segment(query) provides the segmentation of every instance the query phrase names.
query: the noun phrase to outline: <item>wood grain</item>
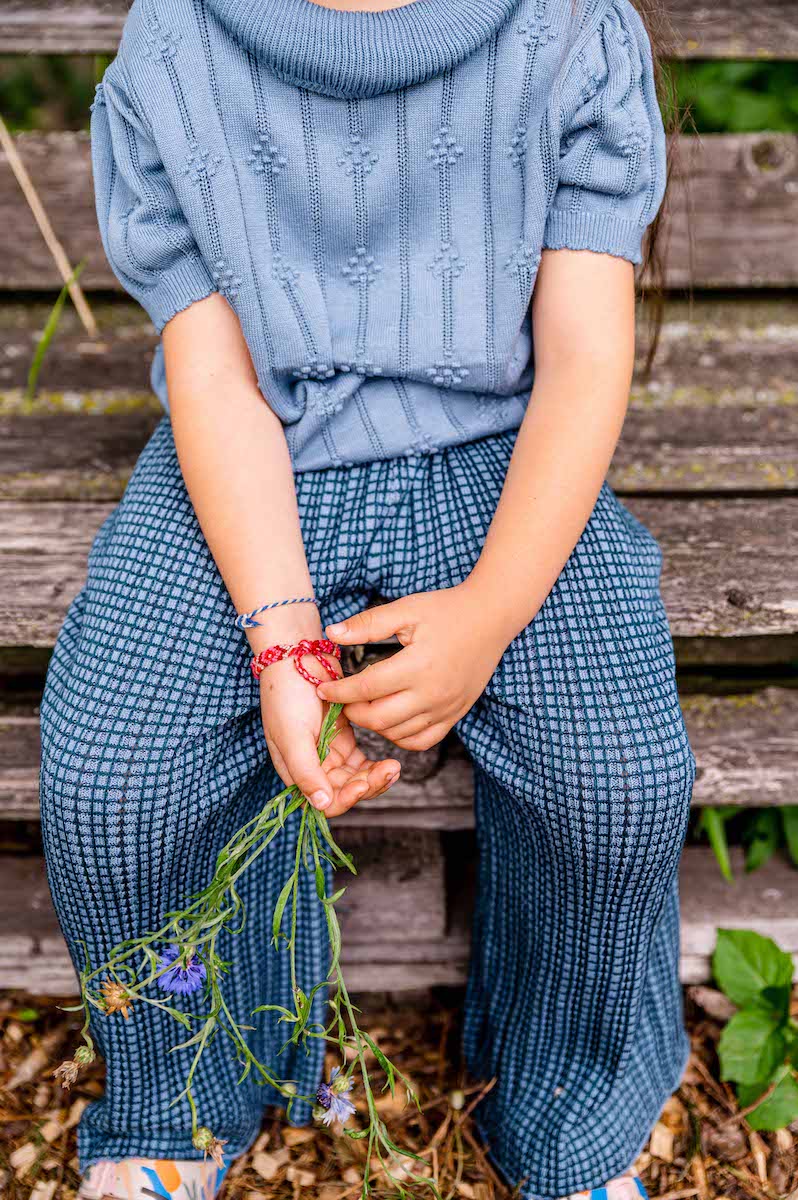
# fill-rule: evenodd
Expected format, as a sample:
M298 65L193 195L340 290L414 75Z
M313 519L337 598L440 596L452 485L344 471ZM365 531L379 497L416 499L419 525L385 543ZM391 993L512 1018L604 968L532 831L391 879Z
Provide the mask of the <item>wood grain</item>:
M705 982L711 977L710 959L719 927L749 928L773 938L798 959L798 872L779 857L751 876L743 873L740 852L731 853L737 880L732 887L723 881L709 850L691 846L683 855L680 883L682 906L682 949L680 971L683 983ZM0 876L0 988L22 989L38 995L73 995L76 981L50 902L41 859L4 859ZM457 897L456 917L447 931L435 938L398 937L397 922L378 921L378 931L367 939L353 936L351 912L342 916L342 959L349 989L354 992L419 990L437 986L456 986L465 983L468 957L471 898L467 892ZM353 906L374 912L375 896L368 885ZM367 876L366 868L351 884L352 895Z
M663 593L674 636L732 638L798 633L798 497L780 497L773 499L629 499L628 506L661 542L665 559ZM7 501L0 506L0 566L4 588L0 601L0 645L41 646L51 645L68 605L85 578L87 554L94 534L112 507L102 503L47 503Z
M730 696L690 695L681 701L698 766L693 805L769 807L795 804L795 780L798 773L798 691L774 688ZM425 757L410 755L401 779L389 792L355 808L337 822L341 827L426 830L460 830L473 828L473 786L470 762L454 738L447 741L444 759L428 760L424 771L414 771L414 760ZM0 717L0 820L38 821L38 770L39 748L38 717L31 715ZM377 753L396 753L396 749L371 733L365 740L361 731L360 744L367 740Z
M719 0L711 4L696 4L691 0L669 0L667 7L668 21L659 33L663 50L677 58L756 58L763 57L787 59L798 57L798 33L793 0L767 0L753 5L749 0ZM4 0L0 16L0 53L87 53L115 51L127 8L126 0L24 0Z
M798 343L798 299L784 297L731 301L702 299L690 305L676 301L668 305L652 377L638 375L622 439L612 465L610 481L621 494L798 490L798 387L794 348ZM148 372L156 337L141 309L126 302L95 306L102 337L96 342L87 339L69 309L45 361L43 389L32 404L24 401L22 389L37 337L46 319L46 305L0 304L0 341L5 348L0 360L0 499L83 500L119 498L141 449L162 413L149 389ZM646 345L646 323L640 320L640 348Z
M798 285L798 240L793 236L798 214L798 134L744 134L681 138L680 152L686 182L672 187L667 277L670 287L785 287ZM88 134L82 133L32 133L19 135L16 144L36 186L47 197L57 233L72 262L87 259L81 282L86 289L119 287L104 258L97 231L89 164ZM59 285L57 273L4 158L0 154L0 227L15 230L0 261L0 289L51 290Z

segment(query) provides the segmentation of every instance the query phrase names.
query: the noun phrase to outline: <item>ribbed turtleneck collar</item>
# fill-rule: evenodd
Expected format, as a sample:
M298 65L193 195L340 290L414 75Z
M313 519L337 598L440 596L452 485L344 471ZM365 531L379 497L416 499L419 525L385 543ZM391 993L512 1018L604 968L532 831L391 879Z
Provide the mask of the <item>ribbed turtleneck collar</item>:
M346 12L317 5L311 0L206 0L209 8L243 46L268 63L277 74L291 82L319 92L343 98L368 97L414 84L438 75L471 55L501 27L519 4L519 0L413 0L412 4L382 12Z

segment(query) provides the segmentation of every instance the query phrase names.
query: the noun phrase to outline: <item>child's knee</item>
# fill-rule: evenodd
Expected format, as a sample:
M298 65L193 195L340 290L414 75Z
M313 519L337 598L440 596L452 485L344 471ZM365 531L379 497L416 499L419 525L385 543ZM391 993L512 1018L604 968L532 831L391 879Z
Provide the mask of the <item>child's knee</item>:
M599 868L605 875L640 880L658 866L674 872L686 830L695 769L694 760L683 724L680 719L662 727L642 721L626 727L606 728L583 741L574 757L562 753L560 779L553 814L565 836L569 853L585 869Z

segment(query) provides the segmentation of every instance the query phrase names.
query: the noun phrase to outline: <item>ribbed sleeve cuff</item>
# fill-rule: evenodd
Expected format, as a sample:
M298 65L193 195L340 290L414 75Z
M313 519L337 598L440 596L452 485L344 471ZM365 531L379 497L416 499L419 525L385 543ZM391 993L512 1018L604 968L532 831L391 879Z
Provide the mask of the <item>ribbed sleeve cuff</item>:
M574 212L563 209L553 209L549 214L544 233L543 248L556 249L589 250L613 255L637 264L642 262L641 244L645 230L638 224L624 220L612 214L600 214L583 211Z
M195 302L205 298L216 290L215 283L203 261L199 256L189 258L182 258L178 263L161 273L154 287L142 298L142 302L159 334L170 319Z

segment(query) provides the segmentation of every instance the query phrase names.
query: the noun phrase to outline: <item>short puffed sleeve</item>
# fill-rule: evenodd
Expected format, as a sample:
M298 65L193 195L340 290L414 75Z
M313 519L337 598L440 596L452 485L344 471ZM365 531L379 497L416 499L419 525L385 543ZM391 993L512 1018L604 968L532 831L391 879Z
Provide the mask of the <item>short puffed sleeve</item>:
M116 60L97 89L91 115L91 146L97 213L103 244L109 263L125 290L145 308L158 331L177 313L216 290L156 145L151 128L132 98Z
M617 256L639 264L643 236L662 202L666 180L666 139L656 93L651 47L643 22L629 0L614 0L597 27L576 51L564 75L558 97L559 169L557 183L545 230L543 247L554 249L585 249Z

